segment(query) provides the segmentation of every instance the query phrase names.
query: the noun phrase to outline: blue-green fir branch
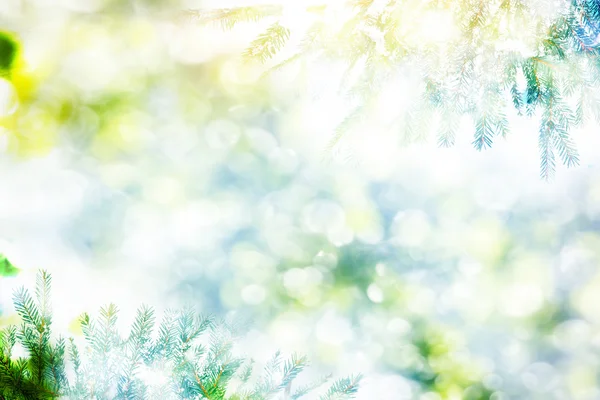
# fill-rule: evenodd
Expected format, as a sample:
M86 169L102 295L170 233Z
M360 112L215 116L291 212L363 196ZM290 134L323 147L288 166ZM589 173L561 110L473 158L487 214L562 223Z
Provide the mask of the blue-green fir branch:
M358 375L352 377L344 378L337 380L329 389L325 395L321 397L321 400L335 400L349 398L353 398L358 390L360 380L362 379L362 375Z
M422 5L423 12L449 10L461 34L440 46L411 42L397 32L403 30L407 1L389 0L384 7L375 6L372 1L355 1L347 3L354 15L346 20L338 32L330 33L318 15L305 37L305 42L310 44L310 51L300 50L291 60L296 61L314 54L345 61L350 69L360 60L368 62L359 85L351 84L349 91L377 92L382 88L375 82L376 72L415 64L423 73L423 83L434 82L441 90L428 89L431 101L425 103L416 98L408 111L398 109L399 114L410 114L405 119L431 119L434 114L446 115L446 109L473 117L476 127L473 144L476 149L492 147L495 136L506 134L509 129L505 104L511 104L518 113L531 117L547 112L547 98L550 91L557 97L574 99L573 120L566 124L553 125L541 120L540 141L541 172L546 177L554 175L555 162L552 157L555 150L566 166L578 165L574 143L570 137L571 128L592 116L600 122L598 95L600 88L600 9L596 0L573 0L551 19L541 16L529 2L520 0L443 2L435 1ZM273 57L285 46L290 32L276 22L253 42L246 54L264 62ZM518 28L528 40L526 52L519 49L498 49L495 44L504 39L514 39L513 32L501 26L505 23ZM437 141L442 146L452 146L455 127L441 124ZM478 109L481 101L479 89L484 89L489 95L490 108L483 112ZM335 133L334 143L339 141L352 124L342 123ZM406 125L402 130L421 129L416 121ZM249 15L250 8L239 8L239 15ZM220 17L226 25L230 14L223 13ZM376 96L370 93L361 97L368 100ZM403 132L403 137L412 137L411 132ZM422 107L424 112L418 112L414 107Z
M47 307L47 318L42 318L41 312L26 288L16 290L14 298L15 307L22 322L20 328L11 326L0 331L0 399L7 400L52 399L62 398L76 400L99 399L107 400L128 399L194 400L198 399L221 400L264 400L283 392L287 398L296 399L305 395L315 399L313 392L319 385L294 387L296 379L307 365L306 357L293 355L285 361L278 352L261 373L253 368L253 362L233 354L232 345L239 337L239 330L236 324L212 319L196 314L191 308L167 311L156 328L154 309L147 306L139 307L128 335L123 338L117 329L118 309L112 304L101 309L99 318L95 319L84 313L80 319L83 336L81 344L59 337L53 341L50 335L51 313ZM358 378L334 381L323 399L352 398L357 388ZM50 304L50 275L42 270L38 275L36 294L42 308ZM20 343L28 352L25 358L13 358L13 348ZM242 384L233 388L234 379Z

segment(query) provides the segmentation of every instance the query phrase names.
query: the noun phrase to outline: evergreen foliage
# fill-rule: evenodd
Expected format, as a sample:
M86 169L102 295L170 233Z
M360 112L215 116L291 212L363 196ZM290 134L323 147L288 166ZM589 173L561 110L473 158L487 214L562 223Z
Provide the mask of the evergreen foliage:
M257 371L252 360L246 360L233 354L232 347L239 334L239 329L231 323L197 315L191 308L175 311L167 311L158 326L156 335L152 334L156 327L154 310L146 305L139 308L128 336L122 337L117 330L118 308L113 304L101 308L99 319L92 319L87 313L81 316L81 326L85 340L83 351L74 339L56 338L51 337L52 313L50 301L51 277L46 271L40 271L37 278L35 296L23 287L14 293L14 306L22 322L20 327L10 326L0 332L0 400L23 400L64 398L73 399L206 399L254 400L278 398L283 399L298 399L307 394L314 396L314 390L325 384L329 376L306 386L294 387L295 380L308 364L307 358L293 355L285 361L278 352L261 372ZM335 381L321 398L325 400L352 398L357 391L360 375ZM26 351L27 357L15 357L14 350L19 344ZM233 385L235 379L239 384Z
M208 11L192 10L187 11L187 16L191 18L204 23L213 22L219 23L223 29L233 29L238 23L245 22L256 22L264 18L274 14L280 14L283 9L279 6L256 6L252 7L246 7L222 9Z
M300 59L315 56L347 61L347 75L360 71L356 80L346 80L346 93L359 98L360 105L340 124L331 141L330 148L363 116L379 107L378 96L393 78L411 71L418 76L421 85L407 110L398 109L395 127L410 141L422 136L429 127L429 121L438 119L438 145L452 146L461 117L468 116L476 126L472 145L478 150L490 148L497 137L506 135L509 131L507 112L510 106L520 114L539 117L538 135L542 178L552 178L558 158L566 166L578 165L579 155L570 135L571 129L592 118L600 122L599 84L600 80L600 3L596 0L572 0L563 4L520 0L467 0L397 1L353 0L338 8L332 5L306 8L313 21L295 55L280 62L275 60L273 70ZM249 46L246 55L265 63L276 55L289 38L290 32L285 26L281 7L260 6L217 11L195 12L207 16L201 20L219 21L223 27L231 28L240 22L269 17L275 22ZM438 26L454 22L456 34L445 37L435 37ZM332 14L344 23L337 30L331 27Z

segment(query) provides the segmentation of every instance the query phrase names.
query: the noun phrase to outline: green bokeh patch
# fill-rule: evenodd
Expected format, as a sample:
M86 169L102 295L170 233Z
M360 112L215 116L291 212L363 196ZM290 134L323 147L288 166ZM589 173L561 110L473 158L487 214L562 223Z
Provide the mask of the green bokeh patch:
M0 73L5 73L9 72L13 65L17 57L19 46L17 42L11 34L7 32L0 31Z
M0 276L14 276L18 274L20 270L13 265L12 265L8 259L4 256L0 254Z

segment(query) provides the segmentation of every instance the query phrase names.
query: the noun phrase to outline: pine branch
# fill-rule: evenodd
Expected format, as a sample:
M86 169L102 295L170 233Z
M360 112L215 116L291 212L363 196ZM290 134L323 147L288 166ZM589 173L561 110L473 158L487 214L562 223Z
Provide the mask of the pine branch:
M541 159L540 170L540 174L543 179L548 181L554 176L555 168L555 158L553 145L551 135L552 134L551 129L547 126L542 126L540 130L538 144L539 142L540 155Z
M600 86L600 13L596 0L578 0L571 2L564 13L552 19L536 15L536 10L523 1L504 0L497 2L478 0L458 2L435 2L428 6L414 7L418 1L401 2L392 0L376 12L371 1L348 2L352 14L338 32L331 32L319 17L304 38L311 52L302 50L276 67L313 55L346 61L349 72L359 60L365 60L367 67L357 80L359 84L350 83L346 92L364 102L356 108L364 107L381 89L377 76L385 76L381 71L400 71L402 67L416 63L422 74L428 101L417 100L415 107L408 112L406 131L409 138L414 127L428 122L437 113L444 115L447 109L458 113L457 120L466 113L475 115L476 129L473 145L478 151L491 147L495 135L506 135L509 127L503 104L509 103L520 113L532 116L539 110L545 110L548 91L569 96L591 86L596 92ZM458 36L442 45L423 43L406 43L411 32L403 32L404 26L412 25L406 19L415 17L408 10L447 12L457 22ZM570 135L571 126L582 122L590 108L600 122L600 107L588 107L581 99L571 122L557 135L541 134L543 165L552 170L551 147L555 145L561 158L566 165L576 165L577 157ZM245 55L264 62L275 56L285 44L291 32L276 22L253 42ZM507 22L519 27L525 35L532 54L523 55L520 49L498 50L495 45L499 39L515 39L500 25ZM447 124L438 135L438 145L451 146L454 142L454 124ZM357 113L355 108L340 126L328 146L329 151L337 143ZM522 73L525 79L525 87L520 89L517 78ZM490 103L484 113L480 109L481 102ZM240 15L250 12L248 8L239 8ZM478 94L482 91L487 93L483 99ZM398 110L399 119L406 110ZM590 78L580 79L579 75L586 75Z
M294 355L283 364L281 354L277 353L268 364L254 387L244 388L250 381L253 371L251 360L243 369L244 359L232 355L232 343L237 339L238 329L230 323L216 322L211 318L197 315L189 307L178 312L168 311L159 326L157 339L151 339L155 323L153 308L145 306L139 308L127 338L123 340L116 329L118 309L114 304L101 308L97 324L85 313L80 318L86 346L81 354L73 339L69 339L69 358L74 378L72 383L67 378L65 359L66 341L59 336L54 346L50 342L50 328L46 327L28 291L23 288L16 292L14 300L23 323L20 330L10 327L0 331L0 396L13 400L54 399L63 396L73 399L130 399L147 398L149 393L160 393L161 398L203 398L213 400L223 400L234 376L245 384L233 391L231 399L263 399L282 390L287 397L295 399L312 391L317 385L302 387L291 394L293 382L306 366L306 358ZM337 381L330 389L328 399L352 397L357 379ZM50 275L40 271L36 287L41 306L51 304L46 296L50 293ZM163 373L167 383L143 379L141 365ZM11 360L11 350L17 343L22 344L29 352L27 359ZM47 315L50 322L51 311Z
M290 34L290 30L277 23L275 23L268 28L267 30L251 43L250 47L246 50L245 57L249 59L257 59L263 63L270 59L280 50L281 50L289 38Z
M35 327L38 329L42 329L42 320L38 309L28 291L24 288L19 288L16 292L13 297L13 301L15 306L15 309L18 314L25 323Z
M493 125L492 120L489 116L484 114L484 115L477 119L475 129L475 138L472 143L479 152L483 149L491 147L493 141L493 137L495 134Z
M237 24L245 22L257 22L267 17L282 16L282 6L264 5L259 6L219 9L206 11L202 10L187 10L184 16L201 23L217 23L225 30L232 30Z
M37 300L41 318L42 318L45 325L50 325L51 321L50 319L51 309L50 298L51 294L50 290L51 284L51 278L46 271L42 270L41 272L37 274L36 291L36 298Z
M307 365L307 361L306 357L300 357L295 354L285 363L283 371L283 377L281 378L281 382L278 387L278 391L290 386L291 383L306 366Z
M300 398L308 393L321 386L331 379L331 375L327 375L307 385L303 386L299 388L290 396L290 400L296 400Z
M357 376L340 379L333 384L324 396L321 397L321 400L327 400L342 399L353 398L356 393L358 389L358 385L363 376L358 375Z

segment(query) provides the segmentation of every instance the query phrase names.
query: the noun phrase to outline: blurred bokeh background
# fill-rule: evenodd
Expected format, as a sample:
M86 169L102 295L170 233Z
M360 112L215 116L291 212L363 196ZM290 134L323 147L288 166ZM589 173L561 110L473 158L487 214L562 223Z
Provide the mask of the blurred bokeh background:
M591 123L573 133L582 157L580 167L559 170L553 183L539 180L536 121L511 114L512 133L484 153L473 150L469 125L459 132L455 147L440 149L432 139L407 146L397 132L388 132L375 118L347 135L332 152L323 151L349 107L338 94L339 74L336 64L314 63L308 68L290 68L264 77L264 68L239 57L261 24L243 24L231 32L180 18L179 10L208 5L202 1L4 0L0 5L0 66L6 67L0 82L0 249L22 273L0 279L0 325L15 322L10 298L14 287L31 284L38 268L48 269L54 276L55 330L77 335L76 316L112 301L119 305L125 325L141 302L163 308L192 304L205 313L239 316L252 322L243 350L256 357L267 357L276 349L307 353L316 369L341 374L361 372L366 375L360 399L600 399L600 178L598 126Z

